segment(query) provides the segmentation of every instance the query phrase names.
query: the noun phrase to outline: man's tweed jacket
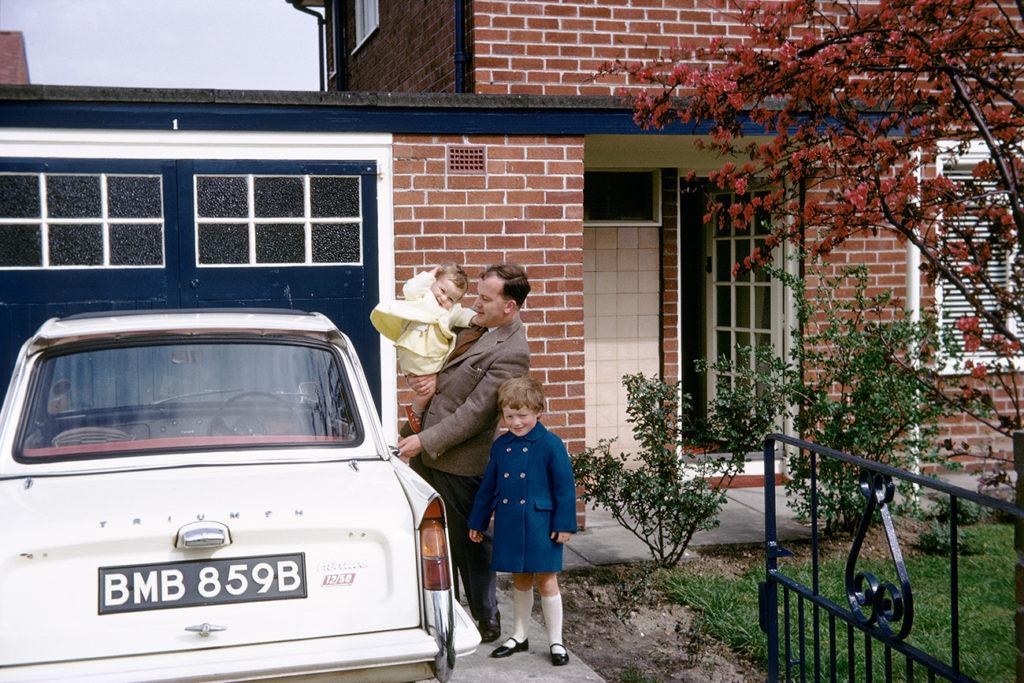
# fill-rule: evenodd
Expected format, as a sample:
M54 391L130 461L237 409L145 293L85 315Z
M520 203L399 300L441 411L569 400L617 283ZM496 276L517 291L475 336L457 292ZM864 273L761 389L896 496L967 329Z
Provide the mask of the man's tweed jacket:
M497 396L500 385L508 379L528 374L530 366L530 353L523 324L517 316L512 322L487 332L464 353L448 361L437 376L436 392L423 416L423 428L419 435L423 451L421 459L424 466L459 476L481 476L485 471L491 446L495 438L498 421Z

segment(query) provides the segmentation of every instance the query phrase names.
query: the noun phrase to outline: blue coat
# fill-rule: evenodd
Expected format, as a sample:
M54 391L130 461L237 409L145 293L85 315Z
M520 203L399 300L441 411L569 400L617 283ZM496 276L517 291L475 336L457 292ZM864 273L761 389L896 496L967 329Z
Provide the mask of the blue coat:
M468 529L486 531L492 511L494 515L494 538L492 564L493 570L519 573L556 572L562 569L563 545L551 540L550 533L557 531L573 532L577 531L575 484L568 454L562 440L539 423L522 438L508 432L497 438L492 447L488 464L468 521Z

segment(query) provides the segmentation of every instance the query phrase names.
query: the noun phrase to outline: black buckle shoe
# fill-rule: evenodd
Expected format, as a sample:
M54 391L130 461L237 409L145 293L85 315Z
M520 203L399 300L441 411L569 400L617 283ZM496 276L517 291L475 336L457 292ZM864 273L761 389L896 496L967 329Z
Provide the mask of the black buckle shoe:
M550 653L551 661L554 666L563 666L569 663L569 656L567 651L561 653L557 653L552 650ZM549 649L558 646L565 650L564 646L560 643L556 643L551 645Z
M529 647L529 643L528 638L521 642L516 641L514 638L509 638L506 642L492 652L490 656L493 658L502 658L510 656L515 653L527 651ZM510 641L513 645L509 645Z
M488 643L496 641L501 636L500 615L496 615L494 620L486 620L482 619L478 621L478 629L483 643Z

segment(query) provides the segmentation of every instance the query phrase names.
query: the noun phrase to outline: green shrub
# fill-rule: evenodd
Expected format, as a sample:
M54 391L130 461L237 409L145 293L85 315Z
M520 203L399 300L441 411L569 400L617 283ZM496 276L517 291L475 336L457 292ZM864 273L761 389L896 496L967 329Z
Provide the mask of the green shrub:
M639 448L637 454L612 453L612 441L602 439L597 446L571 456L583 501L600 504L610 512L616 521L648 546L653 559L662 566L674 566L683 556L696 531L715 529L718 515L725 499L724 488L744 466L746 453L758 448L784 406L771 372L784 370L781 363L766 357L767 369L758 365L735 368L732 375L721 375L717 397L711 404L706 422L691 419L690 397L682 392L680 383L670 384L658 378L636 374L623 377L628 396L627 415Z
M868 271L865 267L844 268L838 276L821 278L812 298L805 291L803 282L776 268L771 271L793 291L798 321L793 359L804 372L796 374L790 398L798 408L794 427L806 439L849 454L913 471L920 463L939 459L935 443L938 421L947 408L922 391L921 372L933 362L939 334L933 320L915 322L902 315L890 291L868 297ZM859 468L833 458L817 458L819 514L827 531L852 531L860 519L865 502L858 489ZM802 451L791 455L787 488L789 503L803 520L810 516L810 455ZM916 492L906 482L897 482L903 503L892 507L916 508Z
M950 538L952 533L948 521L943 522L936 519L932 521L930 527L919 535L915 545L920 551L933 555L949 555L951 548ZM975 535L968 530L957 527L957 542L958 554L962 556L974 555L978 552L976 546Z
M987 516L987 510L980 505L968 500L958 499L958 507L957 522L958 526L966 526L976 524ZM927 516L943 524L949 524L951 509L951 504L949 496L940 493L933 506L928 512Z

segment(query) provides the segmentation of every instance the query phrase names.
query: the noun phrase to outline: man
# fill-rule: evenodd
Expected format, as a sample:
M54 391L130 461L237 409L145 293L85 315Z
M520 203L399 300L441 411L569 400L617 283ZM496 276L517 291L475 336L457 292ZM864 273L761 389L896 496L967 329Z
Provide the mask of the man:
M481 543L469 542L467 520L488 461L498 422L497 395L500 385L508 379L529 374L530 352L519 312L531 288L524 268L513 263L489 266L478 283L472 326L458 335L455 349L438 374L409 378L410 386L419 393L436 392L422 417L422 430L417 434L407 435L398 442L401 459L408 463L437 490L445 502L453 560L468 595L472 615L477 621L483 642L492 642L500 636L500 623L495 594L495 574L491 569L492 544L489 533Z

